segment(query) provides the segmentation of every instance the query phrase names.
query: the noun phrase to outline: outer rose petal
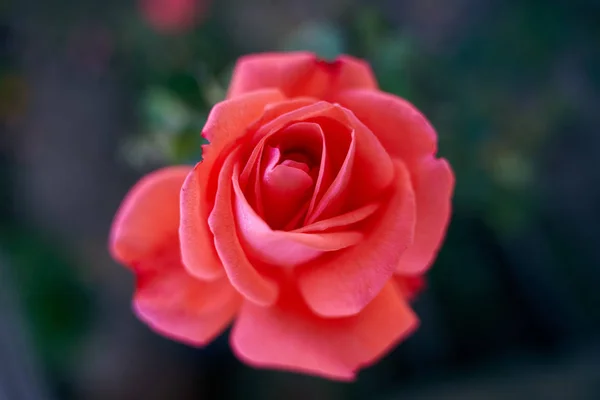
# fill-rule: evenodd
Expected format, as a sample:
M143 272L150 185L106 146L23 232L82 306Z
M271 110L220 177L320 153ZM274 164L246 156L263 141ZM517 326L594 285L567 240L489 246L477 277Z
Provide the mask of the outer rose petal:
M247 56L239 59L234 70L228 93L228 98L232 98L244 93L259 89L270 88L278 88L288 97L309 96L331 101L339 91L354 88L377 89L377 84L369 65L361 60L348 56L342 56L330 63L318 59L315 54L306 52L294 52L290 53L271 53Z
M136 294L134 298L134 309L139 318L145 322L154 330L164 335L191 345L198 346L206 344L225 329L237 312L241 303L241 298L225 278L210 282L199 281L188 274L179 260L178 246L173 246L170 254L174 261L170 264L160 264L161 269L158 273L138 276ZM158 261L163 263L167 260L162 259Z
M379 293L359 314L343 318L327 319L316 316L302 301L299 295L290 287L275 306L264 308L248 302L243 305L231 335L231 345L238 357L253 366L297 371L344 381L352 380L359 369L375 362L417 327L418 320L390 281Z
M448 225L451 213L451 200L454 187L454 175L446 160L430 158L422 162L414 173L414 182L417 212L417 219L414 242L402 255L397 270L400 274L415 275L423 273L429 266L433 260L440 246Z
M364 90L357 89L342 92L336 97L339 103L353 112L365 125L369 127L392 157L402 159L411 170L417 160L435 154L437 150L437 139L435 131L425 117L411 104L405 100L393 95L378 91Z
M240 303L240 298L226 279L208 283L199 281L187 274L181 263L177 232L179 220L179 192L184 179L190 167L169 167L147 175L135 185L125 199L114 221L111 234L111 250L114 257L124 264L136 269L136 293L134 297L134 307L138 316L156 330L170 337L195 345L201 345L206 343L223 330L233 317Z
M376 221L365 233L365 240L357 245L339 252L327 260L319 259L298 271L298 278L301 292L309 305L317 314L324 316L345 316L357 314L375 297L392 276L405 249L412 243L415 224L415 199L408 172L402 162L395 159L394 163L396 184L390 198L381 207L379 216L373 216Z
M218 154L228 144L244 135L250 124L262 116L266 107L270 104L279 102L286 99L281 92L275 88L261 88L265 90L260 90L217 103L211 110L206 123L202 131L203 136L210 142L210 145L205 147L211 150L212 153Z
M179 224L179 192L186 175L191 169L187 166L175 166L165 168L151 173L142 178L128 193L121 205L112 224L109 242L109 248L113 258L124 265L136 267L143 260L170 241L176 237Z
M180 202L181 214L179 233L180 237L182 259L185 266L190 273L202 279L214 279L223 275L222 264L214 248L213 237L207 223L217 189L217 179L223 160L223 154L226 148L231 146L235 141L244 136L249 125L259 118L268 104L282 100L283 96L277 90L266 90L252 93L219 103L212 109L202 134L212 143L204 147L204 160L196 166L185 181L182 189Z

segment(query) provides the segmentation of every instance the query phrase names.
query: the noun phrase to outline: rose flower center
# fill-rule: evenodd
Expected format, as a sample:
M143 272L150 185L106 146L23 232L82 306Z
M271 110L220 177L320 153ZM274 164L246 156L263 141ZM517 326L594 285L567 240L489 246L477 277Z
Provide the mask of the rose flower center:
M265 221L274 229L293 229L302 219L308 207L308 203L314 190L316 178L320 166L313 161L313 156L304 150L286 150L286 143L281 143L274 147L266 147L263 156L263 160L266 164L262 177L261 188Z

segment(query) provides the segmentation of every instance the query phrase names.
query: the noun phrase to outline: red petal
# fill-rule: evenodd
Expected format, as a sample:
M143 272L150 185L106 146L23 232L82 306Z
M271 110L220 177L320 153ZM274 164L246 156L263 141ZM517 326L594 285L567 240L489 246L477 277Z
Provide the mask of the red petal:
M352 225L362 221L369 217L379 209L379 203L371 203L349 212L327 219L322 220L302 227L294 230L292 232L304 233L311 232L318 232L334 230Z
M363 90L350 90L340 93L336 99L340 104L350 110L374 133L390 155L394 158L399 158L408 165L409 169L412 170L414 163L421 158L435 154L437 150L437 139L435 131L425 117L411 104L405 100L393 95L377 91Z
M202 282L188 275L181 262L177 231L179 223L179 192L190 167L168 167L148 175L135 185L125 199L115 219L111 234L111 250L114 257L122 263L135 268L137 281L134 307L139 317L157 331L172 338L196 345L205 344L222 331L230 321L239 306L239 297L225 278L214 282Z
M387 203L382 205L378 215L373 215L371 225L365 228L365 239L355 246L339 252L328 260L320 259L299 270L299 282L302 293L310 307L318 314L325 316L342 316L353 315L359 312L376 296L393 274L405 249L412 243L415 223L415 208L414 195L407 170L401 162L393 161L396 173L393 191Z
M228 98L232 98L244 93L265 88L277 88L289 97L308 96L328 100L340 91L353 88L377 89L377 85L370 67L363 61L347 56L343 56L330 63L318 59L314 54L306 52L298 52L294 53L268 53L243 57L239 59L234 70L228 93Z
M324 163L322 163L318 179L317 186L319 190L315 189L315 195L311 201L306 218L305 224L310 224L320 219L325 219L330 217L340 210L346 198L344 194L350 182L352 170L354 165L356 145L355 134L353 130L350 134L350 139L344 159L334 179L329 183L325 177L328 175L327 169L332 168ZM330 131L325 133L326 143L329 143L329 148L342 147L336 139L337 134L345 132L334 132ZM325 152L325 142L323 146L324 151L323 160L327 162L328 158ZM322 197L318 196L320 191L324 192ZM322 187L327 189L322 190Z
M247 129L252 123L262 116L267 105L280 102L285 99L281 92L276 89L265 89L217 103L211 110L206 123L202 131L203 136L211 143L208 147L212 152L217 153L230 143L236 140L245 134Z
M280 229L287 225L296 213L309 199L314 187L314 180L309 167L306 163L301 163L291 160L282 160L283 153L292 149L299 149L311 155L311 162L317 163L322 156L323 133L319 125L314 123L299 122L291 125L280 132L277 136L272 136L264 150L267 158L263 167L260 172L262 183L262 207L256 207L263 210L263 217L273 229ZM251 189L258 191L261 187L255 187L245 191L250 197L254 197Z
M146 258L177 238L177 232L179 224L179 193L185 177L191 168L187 166L177 166L162 169L149 174L140 180L127 194L116 215L111 228L109 247L112 255L116 260L125 265L134 267Z
M134 307L136 314L154 330L161 334L186 343L197 346L206 344L225 329L235 315L241 303L240 298L226 278L210 282L203 282L189 275L184 269L180 261L178 247L173 247L174 251L170 253L171 262L164 258L156 261L161 263L160 270L155 272L138 275Z
M454 187L454 175L447 161L443 159L428 158L422 162L414 172L413 178L415 191L417 220L415 230L414 242L403 254L397 269L400 273L413 275L423 273L430 265L435 257L444 237L451 216L451 199Z
M314 213L310 214L307 223L311 223L317 220L329 218L339 214L342 209L349 210L355 209L379 199L383 191L388 189L394 177L394 169L391 158L373 133L353 114L349 110L336 106L332 113L339 120L353 129L351 145L348 151L348 156L352 155L353 159L351 165L343 165L340 169L336 180L343 176L347 183L338 189L333 183L329 189L327 195L323 197L319 206ZM330 131L325 133L328 139L332 136ZM337 141L333 140L333 146L328 147L335 147Z
M328 233L296 233L271 229L264 220L262 220L250 206L244 196L239 185L239 171L233 171L233 185L235 193L235 206L240 236L243 240L251 254L262 262L279 266L295 266L306 262L319 256L328 251L334 251L354 245L360 242L364 236L359 232L351 231Z
M246 298L260 305L269 305L276 301L278 293L278 287L274 282L263 276L255 269L244 252L239 239L232 204L232 181L234 162L239 155L239 151L233 153L227 158L219 176L218 188L214 207L208 219L208 224L214 236L214 244L217 252L232 285Z
M247 302L242 307L231 334L231 345L238 357L249 364L258 367L296 371L344 381L353 380L358 370L375 362L416 329L419 321L391 283L388 283L370 303L358 314L350 317L329 319L316 316L302 301L292 288L286 290L281 299L274 307L265 308Z
M212 109L202 134L212 143L204 147L204 160L196 166L185 181L181 194L181 216L179 233L181 242L182 261L189 272L202 279L215 279L223 274L221 262L214 248L213 238L207 223L208 216L212 209L217 189L217 178L223 162L223 156L227 154L226 149L234 144L247 133L247 128L261 116L266 106L282 99L281 93L275 90L267 90L252 93L219 103Z

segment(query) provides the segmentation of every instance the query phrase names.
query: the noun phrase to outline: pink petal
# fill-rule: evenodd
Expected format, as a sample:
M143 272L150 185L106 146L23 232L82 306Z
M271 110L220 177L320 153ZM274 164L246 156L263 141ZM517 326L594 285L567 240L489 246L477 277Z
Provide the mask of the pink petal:
M382 204L378 214L371 217L370 226L364 229L365 239L360 243L336 254L327 260L320 259L299 270L298 278L301 291L309 306L318 314L324 316L345 316L357 314L377 295L391 277L398 264L402 254L412 242L415 224L415 199L408 172L402 163L394 160L395 182L387 204Z
M223 147L239 138L245 134L248 127L256 120L262 116L268 104L277 103L286 99L281 92L274 88L257 91L240 96L217 103L211 110L206 123L202 131L203 136L210 142L209 149L214 149L213 152L218 153Z
M313 223L294 230L292 231L295 232L302 233L327 231L345 227L355 224L364 220L370 216L378 210L380 205L379 203L371 203L349 212L330 218Z
M164 247L165 243L171 243L176 240L179 221L179 192L186 175L190 171L190 167L184 166L177 166L162 169L149 174L140 180L127 194L116 215L111 228L109 248L113 257L122 264L130 266L136 266L159 248Z
M335 214L341 208L344 203L345 198L344 194L349 184L351 177L351 173L354 164L356 143L355 140L355 132L351 131L349 145L344 160L335 177L322 196L319 201L311 204L314 208L309 207L306 219L305 224L311 224L319 219L327 218ZM332 136L332 132L326 132L326 141ZM321 188L322 187L325 180L320 183ZM330 143L330 145L335 145L339 143ZM324 167L320 171L327 171ZM315 200L319 197L314 197L313 200ZM321 178L323 174L318 177Z
M349 381L353 380L358 370L375 362L391 350L394 346L413 332L418 325L418 321L408 305L396 291L392 284L388 283L371 302L358 314L350 317L327 319L313 314L292 289L282 292L282 299L274 306L266 308L250 303L244 303L234 326L231 336L231 346L238 357L250 365L261 368L269 368L300 372L338 380Z
M424 116L411 104L405 100L393 95L378 91L356 89L339 93L336 99L340 104L350 110L373 132L390 155L395 158L399 158L405 162L411 171L416 160L435 154L437 150L437 137L433 128Z
M380 193L388 188L394 179L394 167L390 156L372 131L359 120L356 117L353 113L346 109L341 109L348 121L349 125L355 129L356 145L356 153L349 190L350 209L369 203L380 198Z
M155 331L173 339L192 345L199 346L207 344L227 327L237 312L241 303L240 297L225 278L209 282L204 282L190 276L184 269L179 259L178 246L170 254L171 262L162 257L159 270L152 273L145 273L138 276L134 301L134 309L139 318L149 325Z
M304 205L309 200L314 187L314 181L311 166L288 159L282 161L282 157L289 157L288 152L292 150L302 150L304 154L297 154L296 157L306 157L305 162L319 164L323 153L324 135L319 125L315 123L297 122L278 132L265 138L269 144L263 151L269 160L264 161L265 165L259 171L262 178L262 186L243 191L251 198L260 196L263 206L257 207L257 211L263 210L262 216L273 229L280 229L287 225L294 216ZM314 171L318 171L318 166L315 166ZM261 194L257 196L252 190Z
M240 307L240 297L234 297L219 310L197 315L182 308L166 309L147 307L136 302L134 304L134 309L138 317L148 325L153 330L158 333L184 343L194 346L203 346L209 343L225 329L231 322Z
M313 180L308 174L300 169L286 165L277 165L271 171L267 172L263 178L264 198L266 214L266 219L271 227L278 229L284 227L292 218L294 214L305 202L313 185Z
M320 200L314 209L310 208L305 223L309 224L322 219L327 219L339 214L342 210L349 210L363 206L378 199L383 191L387 189L391 183L394 175L394 171L391 158L373 133L348 110L337 106L330 112L331 116L344 125L353 129L350 144L343 165L339 168L336 178L327 189L326 193ZM336 130L325 130L325 136L329 145L328 148L344 147L340 145L341 139L335 135Z
M182 259L185 266L190 273L202 279L214 279L223 275L222 264L214 248L213 238L207 223L208 216L212 209L217 189L217 178L223 162L223 156L229 153L227 149L233 147L237 140L243 137L247 132L248 127L261 116L266 106L271 103L282 99L281 93L273 90L255 92L219 103L213 108L202 133L211 143L204 147L204 160L196 166L188 176L182 188L180 202L181 214L179 231Z
M235 207L239 230L239 234L248 248L249 253L262 262L282 267L290 267L305 263L329 251L336 251L357 244L362 240L363 236L360 232L350 231L331 233L295 233L271 229L265 221L260 218L250 206L244 196L239 185L239 171L233 171L233 186L235 193Z
M238 296L226 279L209 282L202 282L187 274L181 262L177 231L179 223L179 193L184 179L190 167L168 167L148 175L135 185L125 199L115 219L111 234L111 252L118 261L136 270L136 292L134 298L134 305L137 315L155 330L169 337L195 345L204 345L222 331L232 319L240 304Z
M232 98L244 93L259 89L270 88L277 88L289 97L310 96L327 100L341 90L356 88L376 89L377 85L370 67L364 61L348 56L343 56L330 63L319 60L314 54L306 52L296 52L294 53L268 53L246 56L239 59L234 70L228 93L228 98Z
M276 283L261 275L253 266L244 252L239 239L232 206L232 179L234 163L240 152L235 150L227 159L219 175L218 187L214 207L208 219L208 224L214 236L214 244L217 252L232 285L244 296L249 300L263 306L273 304L278 297L278 288Z
M295 98L293 99L289 99L267 105L261 118L257 123L256 126L261 127L279 117L301 108L309 106L317 102L311 98ZM262 154L262 148L260 152L256 150L256 145L241 175L241 182L245 185L251 174L252 169L256 164L257 157ZM257 142L264 137L260 136L255 142ZM321 106L325 105L327 103L322 103Z
M416 170L413 178L415 190L417 220L416 224L414 242L404 253L399 262L397 272L410 275L422 274L432 263L444 238L451 214L451 200L454 187L454 175L447 161L443 159L435 159L431 157L423 161Z

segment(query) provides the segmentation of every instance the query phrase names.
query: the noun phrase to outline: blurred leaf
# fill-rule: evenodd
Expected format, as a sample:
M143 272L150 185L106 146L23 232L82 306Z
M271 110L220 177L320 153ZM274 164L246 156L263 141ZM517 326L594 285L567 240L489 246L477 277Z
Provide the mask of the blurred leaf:
M160 132L163 134L172 134L182 130L191 122L191 113L187 106L178 98L163 88L155 87L148 90L142 100L142 113L147 129L152 132Z
M339 55L345 52L346 46L340 29L336 26L332 24L324 22L310 22L301 26L293 32L284 40L283 47L284 51L292 51L305 50L314 52L320 57L327 60L333 60Z

